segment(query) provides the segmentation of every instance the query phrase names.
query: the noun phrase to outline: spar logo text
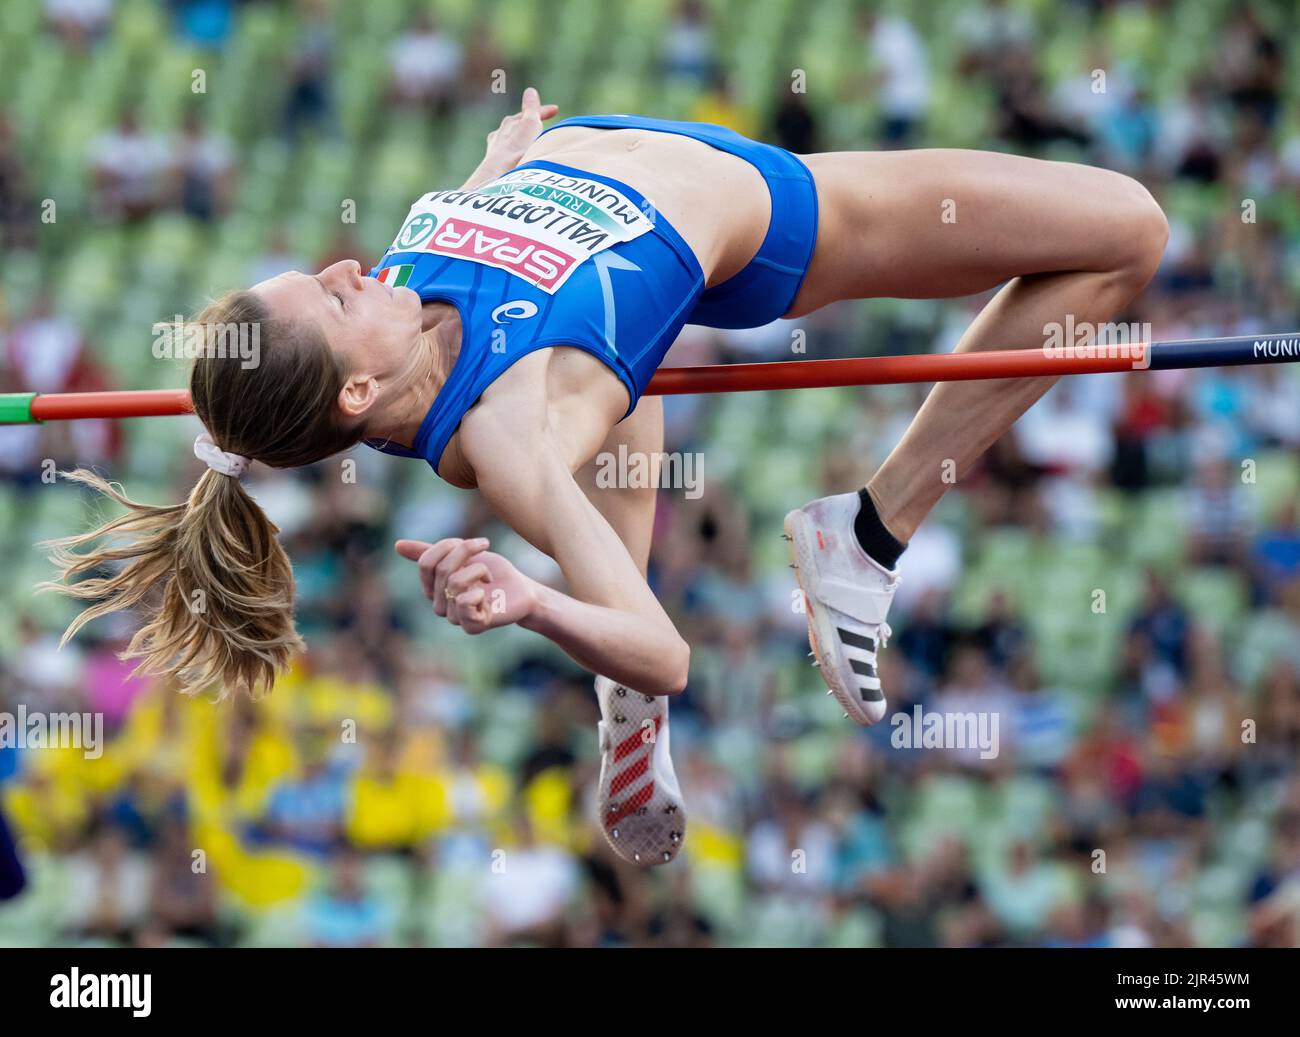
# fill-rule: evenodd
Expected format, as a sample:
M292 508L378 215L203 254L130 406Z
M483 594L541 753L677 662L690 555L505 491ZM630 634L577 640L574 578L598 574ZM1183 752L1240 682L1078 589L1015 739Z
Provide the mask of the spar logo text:
M554 290L574 262L572 258L547 248L535 240L461 220L448 220L426 246L427 251L481 261L519 275L545 290Z

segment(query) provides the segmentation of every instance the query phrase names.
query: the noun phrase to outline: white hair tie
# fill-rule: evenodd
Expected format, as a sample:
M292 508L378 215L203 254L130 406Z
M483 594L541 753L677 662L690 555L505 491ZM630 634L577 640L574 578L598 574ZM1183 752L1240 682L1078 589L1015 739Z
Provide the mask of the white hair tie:
M251 464L251 458L218 449L210 434L205 431L195 439L193 451L196 457L204 462L213 470L221 474L237 479L243 476Z

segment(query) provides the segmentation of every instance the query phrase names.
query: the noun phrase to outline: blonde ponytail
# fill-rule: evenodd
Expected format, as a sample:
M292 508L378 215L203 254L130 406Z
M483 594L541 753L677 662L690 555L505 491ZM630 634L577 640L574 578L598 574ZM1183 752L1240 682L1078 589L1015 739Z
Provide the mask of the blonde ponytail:
M143 610L146 619L121 656L139 660L135 673L173 678L187 695L215 686L219 698L238 691L254 695L269 688L303 644L293 624L294 588L290 563L276 537L279 532L235 478L206 470L183 506L148 506L131 500L119 489L93 473L79 468L64 477L92 488L127 509L127 513L91 531L48 543L62 582L41 586L93 604L80 613L64 633L63 644L90 620L121 609ZM79 577L121 565L115 574Z
M48 543L61 580L40 586L92 604L75 618L63 636L64 643L90 620L123 609L137 610L145 619L122 656L139 660L136 673L174 679L185 694L215 687L218 697L266 692L303 644L294 625L294 584L290 561L277 539L278 530L235 477L206 469L183 505L151 507L129 499L123 490L90 471L79 469L63 475L108 497L128 512L90 531ZM259 322L262 356L256 368L212 356L199 358L189 380L195 411L220 449L279 468L311 464L355 444L366 435L363 426L342 427L335 406L345 373L317 327L272 319L257 296L244 290L219 298L194 318L195 323Z

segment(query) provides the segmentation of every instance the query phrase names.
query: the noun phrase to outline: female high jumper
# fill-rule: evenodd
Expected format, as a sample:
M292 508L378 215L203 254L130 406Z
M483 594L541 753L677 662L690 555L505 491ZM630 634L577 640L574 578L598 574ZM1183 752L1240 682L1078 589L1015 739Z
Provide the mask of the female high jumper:
M960 339L958 351L1041 347L1051 322L1106 323L1144 287L1160 261L1169 229L1159 206L1138 182L1108 170L963 149L796 155L716 126L621 115L570 118L542 130L556 111L529 88L521 108L489 136L485 159L462 188L428 193L414 204L390 247L368 276L351 260L312 274L289 272L216 299L193 319L203 325L260 324L261 358L256 368L214 356L199 357L190 375L193 405L206 430L194 450L209 466L183 505L141 506L89 471L71 474L129 509L123 517L55 545L66 593L92 602L67 631L116 608L140 608L146 620L126 650L146 672L176 679L181 689L267 689L301 644L294 625L292 572L274 527L239 482L251 460L279 468L312 464L361 443L422 459L452 486L479 491L498 518L557 562L568 593L532 581L481 538L396 542L397 553L414 563L435 613L472 634L513 623L549 638L595 677L601 720L600 826L618 854L641 864L673 859L686 823L668 749L667 699L687 686L690 649L645 582L655 506L654 487L599 488L594 457L605 451L656 456L662 451L662 401L641 394L684 324L743 329L808 314L834 301L878 297L949 299L1001 287ZM784 526L808 610L809 639L825 682L849 718L866 726L882 719L886 704L876 669L903 547L948 487L1052 385L1053 377L937 384L893 452L863 487L808 503L788 513ZM125 563L113 575L74 581L107 563Z

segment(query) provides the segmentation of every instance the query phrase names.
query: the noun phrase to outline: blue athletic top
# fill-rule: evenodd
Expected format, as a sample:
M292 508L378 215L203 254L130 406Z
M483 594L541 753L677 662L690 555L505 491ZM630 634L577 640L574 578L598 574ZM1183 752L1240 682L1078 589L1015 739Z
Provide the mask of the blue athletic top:
M678 232L633 188L611 178L548 161L533 161L473 190L433 191L414 204L391 246L370 274L388 285L414 289L425 302L442 301L458 309L462 330L460 350L452 370L422 423L412 449L372 440L367 445L402 456L424 458L434 468L463 417L490 384L524 355L553 345L584 349L608 364L627 389L630 413L683 325L689 321L721 327L760 327L784 313L801 283L816 235L816 200L808 170L787 151L750 141L721 127L621 116L568 119L558 124L645 128L686 134L749 159L767 178L774 199L768 239L745 271L706 292L702 267Z

